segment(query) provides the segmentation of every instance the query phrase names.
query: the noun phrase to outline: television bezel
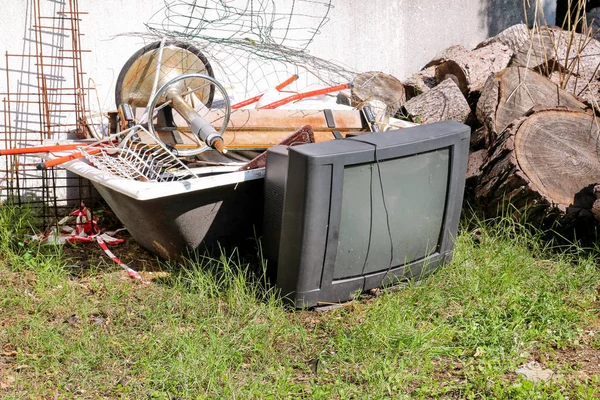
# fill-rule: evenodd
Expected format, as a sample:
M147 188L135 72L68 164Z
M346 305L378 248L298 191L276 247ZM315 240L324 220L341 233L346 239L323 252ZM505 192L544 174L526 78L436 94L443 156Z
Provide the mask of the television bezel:
M271 155L287 156L287 168L284 179L285 190L276 265L276 284L284 297L299 307L310 307L324 302L331 303L349 300L358 292L392 284L401 279L409 279L430 273L451 260L461 212L467 164L470 128L457 122L448 121L391 131L366 134L351 138L298 146L276 146L268 150ZM375 150L378 162L412 156L449 148L448 185L439 241L435 252L424 258L375 272L347 278L333 280L340 228L344 170L347 166L376 163ZM269 175L269 159L267 165L267 180ZM327 232L323 241L323 229Z

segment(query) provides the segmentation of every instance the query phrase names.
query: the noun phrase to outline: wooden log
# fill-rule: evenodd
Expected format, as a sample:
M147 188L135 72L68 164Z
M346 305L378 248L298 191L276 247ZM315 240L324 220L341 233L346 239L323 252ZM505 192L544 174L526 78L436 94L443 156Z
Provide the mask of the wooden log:
M435 66L431 66L422 69L422 70L414 74L403 82L405 88L407 101L408 100L426 92L437 85L435 78Z
M513 51L508 47L499 42L493 42L487 46L471 51L460 52L456 51L450 56L436 66L435 76L437 82L441 82L448 78L453 79L465 96L473 92L480 92L489 76L496 74L501 70L507 67L513 55Z
M484 47L494 43L499 43L510 48L514 53L525 43L530 39L530 31L526 24L521 23L512 26L502 31L498 34L490 38L485 40L478 45L476 49Z
M465 201L471 204L475 204L475 190L476 188L482 173L481 169L485 162L487 158L487 149L480 149L482 150L473 151L469 154L467 170L465 184Z
M556 54L554 50L555 46L555 41L553 32L545 27L543 27L534 32L532 31L529 36L516 51L510 66L517 66L529 68L545 74L547 74L557 66L555 63L556 58Z
M353 81L353 87L351 91L353 104L362 109L362 105L371 101L379 101L383 103L387 106L387 114L391 116L395 115L406 100L406 95L404 85L398 79L391 75L374 71L357 74Z
M517 51L511 65L522 66L536 70L546 75L550 75L553 71L558 71L568 79L572 75L582 77L588 80L597 79L599 75L600 55L600 42L593 37L592 33L586 34L561 29L557 27L544 26L531 33L530 39L521 46Z
M552 30L554 35L556 46L557 61L562 69L576 75L587 79L598 78L599 67L600 63L600 42L592 36L580 33L565 31L556 28Z
M580 101L600 112L600 107L599 103L600 99L600 81L597 79L593 79L589 80L586 78L573 75L569 76L558 71L554 71L549 77L550 80L558 85L566 91L574 95Z
M522 67L510 67L503 70L487 81L477 105L476 112L478 120L487 128L488 136L488 144L493 143L501 132L514 120L524 115L535 106L553 107L562 106L577 110L583 110L587 107L571 94L559 88L556 84L539 74Z
M489 156L483 167L475 193L477 204L486 216L511 215L518 218L526 216L528 222L541 226L551 222L568 223L585 214L591 215L590 210L593 202L588 201L585 193L590 190L590 185L600 181L600 164L597 154L597 140L600 130L593 116L583 112L563 109L545 109L517 119L504 130L490 148Z
M487 134L487 130L484 126L480 126L480 127L474 130L471 135L470 142L470 148L472 151L486 148Z
M439 83L436 79L436 67L441 64L449 60L462 57L470 51L462 45L455 45L447 48L436 56L422 68L422 70L414 74L404 82L407 93L407 100L429 91Z
M544 27L539 29L532 35L532 39L519 50L513 61L512 65L527 66L545 75L549 76L551 80L567 91L582 99L590 106L600 111L598 104L598 97L600 93L600 42L592 37L592 33L586 34L562 30L557 27Z
M471 110L464 96L456 84L452 79L448 79L443 82L429 91L411 99L404 104L404 109L409 117L411 117L413 121L423 123L430 123L447 120L452 120L464 123L470 114Z
M466 176L467 184L470 181L475 183L468 184L470 186L476 186L476 182L478 182L482 172L482 168L487 158L487 152L486 148L481 150L474 151L469 154L467 171Z
M468 49L461 45L455 45L447 48L433 58L430 62L425 65L423 69L430 68L428 67L436 66L448 60L454 59L460 57L469 52Z

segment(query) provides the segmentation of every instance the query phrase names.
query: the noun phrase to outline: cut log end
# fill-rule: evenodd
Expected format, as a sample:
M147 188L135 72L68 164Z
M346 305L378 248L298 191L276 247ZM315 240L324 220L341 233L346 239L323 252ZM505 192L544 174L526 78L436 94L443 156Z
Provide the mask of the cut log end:
M576 110L583 110L587 107L571 94L559 88L558 85L541 75L522 67L510 67L501 71L486 82L477 106L477 116L480 122L485 125L490 136L489 143L493 143L498 135L513 121L523 116L532 108L536 106L554 107L561 106Z
M437 66L435 73L435 77L437 82L442 82L447 79L452 79L459 88L464 95L468 95L469 91L469 82L467 77L464 71L456 61L448 60Z
M575 195L585 187L600 180L600 173L598 159L598 126L593 117L579 112L547 110L549 111L535 113L521 124L515 137L515 150L520 168L543 195L558 204L567 205L574 205Z
M485 47L479 48L468 52L458 53L453 58L449 58L438 64L436 68L436 78L439 83L448 78L453 79L466 97L471 93L480 91L483 87L489 76L494 74L507 67L513 54L511 49L499 42L494 42Z
M435 77L435 67L431 66L423 69L417 73L414 74L403 82L406 92L406 96L407 100L417 96L428 91L432 88L436 86L437 83Z
M549 222L561 222L573 220L573 214L592 214L593 198L590 202L586 194L595 183L600 182L600 166L597 155L597 138L600 131L593 117L583 112L562 109L558 110L550 109L535 112L529 116L518 119L505 130L491 146L488 159L483 167L476 191L477 201L487 215L494 216L510 210L521 216L527 215L528 221L539 226Z
M391 75L380 72L372 71L358 74L353 81L352 96L353 102L359 107L363 104L372 101L378 101L383 103L387 106L390 115L394 115L404 103L406 100L406 92L403 83Z

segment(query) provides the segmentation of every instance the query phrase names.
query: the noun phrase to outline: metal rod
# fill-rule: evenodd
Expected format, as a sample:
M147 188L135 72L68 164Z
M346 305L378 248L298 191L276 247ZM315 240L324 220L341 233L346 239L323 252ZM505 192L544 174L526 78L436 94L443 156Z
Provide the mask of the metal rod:
M16 147L16 136L29 144L42 143L45 138L52 138L70 131L74 128L81 134L85 123L86 107L85 90L90 90L83 82L85 72L83 72L81 54L91 52L91 49L81 49L80 40L83 35L80 30L81 16L89 13L78 11L78 0L71 0L60 3L60 11L52 15L44 15L41 0L31 0L31 6L28 27L30 35L24 39L34 44L27 54L10 54L5 51L6 73L6 93L0 93L3 98L4 127L0 127L0 141L7 148ZM7 194L12 196L18 204L22 204L24 194L20 191L31 184L27 180L40 179L39 174L32 171L35 165L25 161L34 157L19 155L6 155L6 168L0 169L0 178L8 189ZM60 184L64 179L53 172L49 173L43 171L41 178L41 187L33 188L37 198L34 202L42 205L41 217L56 216L59 201L74 200L73 196L61 194L58 188L67 187ZM9 86L10 80L15 73L36 75L36 78L20 81L17 92ZM18 57L22 60L32 59L29 70L10 69L10 59ZM65 76L64 71L72 70L73 84L68 84L72 75ZM81 186L78 191L80 200L84 195ZM74 113L75 121L69 121ZM65 84L69 87L60 86Z

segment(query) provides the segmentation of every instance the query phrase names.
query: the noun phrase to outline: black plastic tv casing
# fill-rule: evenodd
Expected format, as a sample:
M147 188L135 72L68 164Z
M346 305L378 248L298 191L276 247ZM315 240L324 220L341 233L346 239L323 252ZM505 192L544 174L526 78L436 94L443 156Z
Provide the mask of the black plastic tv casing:
M268 150L265 183L265 206L263 239L269 274L276 277L276 286L287 301L299 308L350 300L359 292L395 283L399 280L425 276L451 260L461 212L468 157L470 127L456 122L448 121L391 131L365 134L356 137L298 146L274 146ZM378 161L406 157L446 148L450 150L449 176L441 234L436 251L427 257L383 271L350 278L334 280L334 268L340 225L344 170L346 166L375 162L375 144Z

